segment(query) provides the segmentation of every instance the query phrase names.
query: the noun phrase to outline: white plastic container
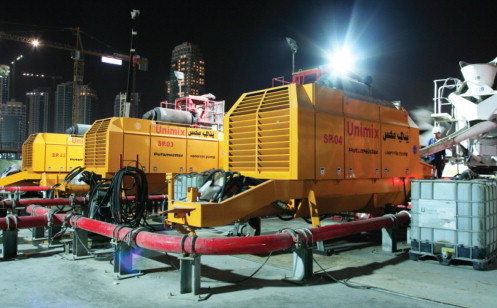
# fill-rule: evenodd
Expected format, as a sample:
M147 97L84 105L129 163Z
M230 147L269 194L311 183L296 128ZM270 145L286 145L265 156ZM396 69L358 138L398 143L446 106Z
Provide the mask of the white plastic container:
M488 261L494 258L497 252L497 185L495 181L479 180L466 181L444 180L413 180L411 184L412 218L410 232L411 254L438 256L442 263L449 263L451 259L476 260L485 266Z

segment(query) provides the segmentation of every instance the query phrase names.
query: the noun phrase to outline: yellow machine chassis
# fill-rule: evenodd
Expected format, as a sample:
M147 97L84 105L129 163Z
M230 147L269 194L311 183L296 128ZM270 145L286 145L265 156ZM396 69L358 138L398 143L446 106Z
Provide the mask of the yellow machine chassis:
M219 203L207 202L191 202L171 201L167 221L173 223L197 227L210 227L224 225L243 219L254 217L292 213L294 217L311 217L315 226L319 226L319 215L339 212L364 210L371 213L390 202L397 204L403 203L410 188L409 179L391 178L387 179L330 180L324 181L290 180L269 180L240 194ZM272 203L279 200L286 204L286 200L293 200L293 202L288 202L285 209ZM357 186L361 187L361 191L357 191ZM303 202L294 202L300 199ZM363 208L365 203L367 208Z
M0 179L0 186L52 186L63 183L64 180L68 173L64 173L30 172L24 171L14 174L10 175L7 177ZM64 191L68 193L86 193L89 189L89 185L72 185L68 184L61 187L57 189L60 191Z

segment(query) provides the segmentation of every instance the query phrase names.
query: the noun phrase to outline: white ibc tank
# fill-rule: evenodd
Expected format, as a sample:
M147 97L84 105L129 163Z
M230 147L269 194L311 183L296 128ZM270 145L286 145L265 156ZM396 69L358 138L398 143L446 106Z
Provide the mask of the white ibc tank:
M440 254L444 247L454 249L455 258L466 259L485 259L494 255L497 251L497 186L495 181L477 179L469 181L439 180L413 180L411 196L412 206L412 218L410 236L412 250L433 255Z

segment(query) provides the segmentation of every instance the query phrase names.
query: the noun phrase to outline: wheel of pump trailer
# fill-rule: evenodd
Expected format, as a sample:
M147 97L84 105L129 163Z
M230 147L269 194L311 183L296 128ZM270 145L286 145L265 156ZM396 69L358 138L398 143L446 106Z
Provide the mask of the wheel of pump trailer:
M310 217L302 217L304 221L305 221L309 224L312 224L312 221ZM326 215L320 215L319 217L320 221L321 221L327 218L328 217L330 216Z
M312 224L312 222L310 218L311 217L302 217L303 220L309 224Z
M244 223L246 224L241 225L238 232L237 236L247 237L256 235L255 234L255 229L253 229L248 223Z
M417 261L419 260L419 254L413 252L409 252L409 254L408 255L410 260Z
M488 261L476 261L474 262L473 263L473 269L475 270L484 271L488 270Z
M332 256L335 252L335 250L333 249L325 249L325 255L328 256Z
M277 217L281 220L285 221L289 221L294 219L293 215L288 216L290 217L285 217L281 215L277 215Z
M250 218L248 222L248 225L254 230L254 234L252 234L256 236L260 235L261 231L261 219L260 217L256 217L254 218Z
M436 256L439 263L440 264L446 266L448 266L450 264L451 260L450 256L449 258L444 258L442 255L438 255Z

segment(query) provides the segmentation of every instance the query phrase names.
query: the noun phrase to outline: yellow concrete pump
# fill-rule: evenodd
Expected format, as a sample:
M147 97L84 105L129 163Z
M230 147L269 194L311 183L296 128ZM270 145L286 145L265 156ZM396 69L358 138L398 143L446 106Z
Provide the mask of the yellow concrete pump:
M105 179L111 178L121 169L127 166L137 167L147 175L150 193L159 194L167 194L166 173L198 172L209 169L218 168L221 162L221 143L223 132L224 101L214 101L215 97L211 94L181 97L175 100L174 106L157 107L145 114L143 119L120 117L115 117L98 120L85 128L84 136L65 134L41 133L30 136L23 145L23 171L0 179L0 186L31 185L54 187L58 193L62 191L69 193L75 192L86 194L90 188L85 182L79 180L83 170Z
M220 158L220 140L223 136L222 132L204 128L198 128L182 125L144 119L128 118L108 118L96 121L85 135L85 169L106 178L110 178L119 170L127 166L137 167L146 173L150 191L158 194L167 192L167 185L165 185L166 173L199 172L204 170L218 167Z
M62 182L68 173L78 167L83 165L84 143L82 136L67 134L45 133L40 133L29 136L23 144L22 149L22 171L0 179L0 186L10 186L14 185L23 186L52 186Z
M188 200L170 200L167 223L174 225L184 225L192 228L224 225L234 222L267 215L290 215L294 217L310 217L314 226L320 226L319 216L325 214L356 211L378 213L388 204L405 204L410 191L410 178L431 177L431 166L421 163L419 153L419 130L404 108L394 103L376 99L357 91L346 91L345 87L331 87L315 83L299 84L295 83L243 94L225 116L225 131L223 173L230 175L224 179L220 176L202 182L200 187L189 188ZM229 195L226 181L242 177L259 179L235 195ZM355 86L360 84L351 80L345 80ZM210 194L215 187L221 193Z

